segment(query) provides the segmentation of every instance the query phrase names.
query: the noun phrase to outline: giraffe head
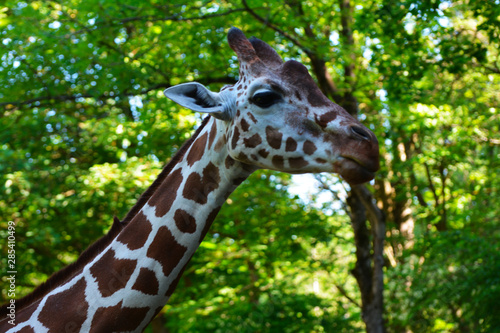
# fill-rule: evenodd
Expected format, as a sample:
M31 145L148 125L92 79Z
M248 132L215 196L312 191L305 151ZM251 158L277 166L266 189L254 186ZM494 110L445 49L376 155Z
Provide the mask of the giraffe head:
M187 83L165 89L165 95L179 104L195 111L207 113L224 122L226 127L226 142L229 155L235 160L260 168L264 168L293 173L322 172L336 172L353 185L371 180L379 167L379 152L378 141L373 133L339 106L331 101L321 92L303 64L292 60L284 62L278 54L267 44L255 38L248 40L240 30L233 28L228 33L229 46L236 52L240 65L240 79L234 86L226 86L218 93L212 92L199 83Z

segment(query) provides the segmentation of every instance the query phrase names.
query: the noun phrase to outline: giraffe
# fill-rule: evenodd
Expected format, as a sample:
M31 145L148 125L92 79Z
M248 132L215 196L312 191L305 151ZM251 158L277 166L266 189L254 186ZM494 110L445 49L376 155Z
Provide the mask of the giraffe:
M217 93L196 82L177 85L165 90L165 95L180 105L194 111L208 114L194 134L179 150L153 183L139 199L122 221L115 219L109 232L83 252L76 262L56 273L30 295L16 301L15 327L9 321L7 306L1 307L0 332L141 332L162 308L172 294L186 266L206 234L221 207L234 189L256 170L264 168L292 173L336 172L353 185L371 180L379 167L379 147L375 135L345 111L322 94L303 64L293 60L284 61L267 43L255 38L247 39L242 31L233 27L228 32L228 44L235 51L240 65L238 83L224 87Z

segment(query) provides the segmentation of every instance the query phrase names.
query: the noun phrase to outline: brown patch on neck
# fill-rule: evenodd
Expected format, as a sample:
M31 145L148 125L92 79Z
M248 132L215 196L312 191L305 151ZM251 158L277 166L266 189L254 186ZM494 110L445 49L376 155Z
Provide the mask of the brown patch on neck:
M168 277L174 268L177 266L187 250L187 248L176 241L175 238L166 226L159 227L159 229L154 239L147 252L147 256L150 258L156 259L161 265L165 276Z
M231 141L231 145L233 150L236 148L240 135L238 127L234 127L234 129Z
M110 296L119 290L124 288L134 271L137 265L137 260L119 259L115 258L115 252L110 248L98 261L94 263L90 269L91 274L94 276L98 284L98 288L102 296L106 297Z
M156 210L154 214L158 217L163 217L170 209L177 196L177 192L183 180L181 168L171 173L159 187L152 197L149 201L149 206L154 206Z
M78 332L87 317L88 305L85 294L86 282L83 277L78 281L72 287L60 293L50 296L47 300L42 310L38 316L38 320L51 332ZM66 320L61 320L62 317Z
M190 199L200 204L206 204L208 195L213 191L219 187L220 179L221 181L219 170L211 161L203 170L203 178L196 172L191 173L186 181L185 186L183 192L183 196L188 199Z
M212 146L212 145L217 133L217 125L215 119L214 121L211 128L209 136L208 149L210 150Z
M221 135L217 142L215 144L214 149L217 153L218 152L223 148L227 141L226 136L227 135Z
M98 308L94 316L92 321L90 333L113 332L135 332L149 311L149 307L134 308L124 307L122 305L122 301L115 306Z
M205 225L202 231L200 236L199 243L201 243L208 232L212 224L219 212L221 208L222 207L217 207L209 213L206 220Z
M177 209L175 212L174 216L174 220L177 227L181 232L188 233L193 233L196 231L197 225L195 218L189 214L189 213L182 209Z
M136 280L135 284L133 285L132 289L137 290L149 295L157 295L159 290L159 283L155 273L153 271L146 268L142 267Z
M134 250L138 249L143 247L149 235L152 230L152 226L146 216L140 211L135 217L132 222L128 224L123 232L118 235L117 240L118 241L126 245L129 249Z
M180 271L176 277L172 282L166 292L165 296L170 297L173 293L179 282L187 266L188 266L186 262L186 265L183 266ZM192 256L191 257L187 262L188 262L191 260Z
M194 142L189 151L186 159L188 164L188 166L192 166L193 164L201 159L205 150L207 139L208 134L206 133L205 133L201 136Z

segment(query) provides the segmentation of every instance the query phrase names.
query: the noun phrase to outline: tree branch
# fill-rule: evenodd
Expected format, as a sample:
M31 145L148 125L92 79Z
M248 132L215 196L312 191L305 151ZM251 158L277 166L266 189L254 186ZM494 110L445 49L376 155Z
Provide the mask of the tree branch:
M244 9L251 15L266 26L277 32L284 37L289 40L296 46L300 48L302 50L307 53L308 49L297 39L292 36L268 20L257 14L253 9L249 7L246 1L247 0L242 0L242 3L245 8Z
M335 284L333 285L339 290L340 294L350 301L351 303L360 308L361 308L361 304L360 304L355 300L350 297L347 292L341 285Z
M433 182L431 177L430 170L428 164L424 162L423 164L426 172L426 176L429 184L429 187L433 195L435 202L435 207L438 207L440 204L439 196L438 196Z
M138 21L147 21L151 22L164 21L171 21L175 22L190 21L202 20L231 15L231 14L239 12L246 11L246 9L242 8L236 8L220 13L215 13L204 15L199 16L183 17L180 15L176 15L160 17L153 15L146 15L116 19L113 18L109 21L103 22L90 27L84 27L70 34L75 35L86 32L91 32L103 28L113 26L120 26L126 23Z
M19 107L25 105L29 106L33 104L38 102L51 101L55 102L74 101L80 98L93 98L97 100L105 100L111 97L104 94L97 96L89 94L81 94L69 95L65 94L63 95L56 95L54 96L50 95L33 98L26 100L3 102L0 103L0 107L6 107L10 109L14 107ZM160 89L165 89L172 86L169 83L163 82L151 86L142 90L138 92L132 93L116 94L115 97L129 97L148 94L148 92ZM229 84L234 83L234 79L228 76L222 76L224 77L201 79L197 81L205 85L215 83L225 83Z

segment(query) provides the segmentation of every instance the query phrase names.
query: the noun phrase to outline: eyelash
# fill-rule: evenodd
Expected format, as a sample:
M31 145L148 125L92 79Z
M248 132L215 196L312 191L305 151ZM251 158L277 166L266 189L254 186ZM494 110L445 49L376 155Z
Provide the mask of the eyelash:
M262 108L268 108L273 105L281 101L281 96L277 93L273 91L262 91L255 94L254 94L250 100L251 103L256 105Z

